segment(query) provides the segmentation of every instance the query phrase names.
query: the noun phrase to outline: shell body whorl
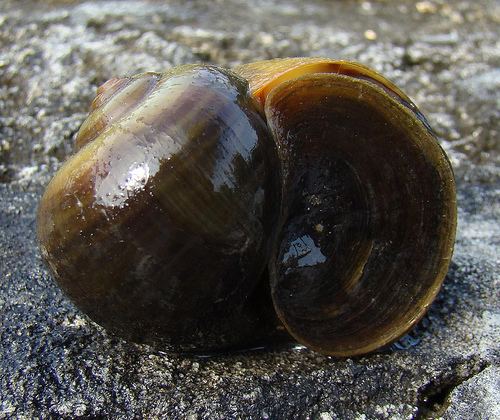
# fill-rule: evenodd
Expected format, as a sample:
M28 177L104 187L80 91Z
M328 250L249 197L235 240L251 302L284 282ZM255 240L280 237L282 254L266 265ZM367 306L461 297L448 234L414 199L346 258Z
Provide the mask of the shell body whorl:
M233 345L248 339L233 332L231 318L240 318L242 335L250 328L258 328L260 317L245 308L249 297L256 291L264 269L280 202L276 151L266 126L248 94L246 82L231 73L211 67L190 66L163 75L145 74L130 79L93 111L89 120L98 122L91 133L86 123L82 128L80 150L66 162L47 188L39 208L38 231L42 252L60 284L77 305L103 326L126 337L136 340L206 350Z

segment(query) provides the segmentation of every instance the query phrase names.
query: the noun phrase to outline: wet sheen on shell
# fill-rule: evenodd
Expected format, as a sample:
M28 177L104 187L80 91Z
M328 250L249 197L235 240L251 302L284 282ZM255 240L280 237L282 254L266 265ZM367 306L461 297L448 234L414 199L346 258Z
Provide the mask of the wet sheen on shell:
M455 187L451 166L424 118L412 102L391 83L373 71L356 64L319 59L292 59L243 65L238 72L249 79L252 92L264 107L267 121L277 144L282 170L283 205L280 235L270 265L272 294L277 313L290 333L301 343L322 353L340 356L348 356L370 352L398 338L410 329L423 315L439 290L449 265L454 243L456 223Z
M93 111L78 135L78 152L67 161L48 186L40 205L38 217L38 232L42 253L59 283L76 304L95 321L113 332L130 339L185 350L196 349L202 351L239 346L251 346L264 344L279 325L269 300L267 279L262 279L277 218L280 199L276 149L265 124L248 92L248 84L232 73L209 66L186 66L164 74L145 74L109 84L110 93L103 88L93 106Z
M233 72L211 66L182 66L163 73L144 73L136 76L111 79L99 88L90 113L75 139L77 152L62 167L47 188L38 211L38 233L42 254L59 284L84 312L110 331L130 340L153 344L164 350L206 352L263 346L290 340L284 328L301 344L327 355L348 356L368 353L400 337L420 319L438 292L451 259L456 227L455 187L451 165L419 110L401 90L378 73L358 63L318 58L293 58L257 62L236 67Z

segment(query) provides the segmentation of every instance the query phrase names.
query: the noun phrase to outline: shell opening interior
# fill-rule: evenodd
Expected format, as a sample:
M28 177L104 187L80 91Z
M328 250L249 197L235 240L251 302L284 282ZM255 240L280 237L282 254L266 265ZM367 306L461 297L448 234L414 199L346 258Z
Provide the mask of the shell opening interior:
M453 176L449 163L434 137L410 110L383 90L364 80L346 75L305 74L275 87L267 98L265 110L267 119L278 145L284 176L283 194L285 221L278 248L270 267L273 298L278 314L291 334L301 343L327 354L344 356L369 352L399 337L421 317L438 291L447 269L453 244L456 219Z

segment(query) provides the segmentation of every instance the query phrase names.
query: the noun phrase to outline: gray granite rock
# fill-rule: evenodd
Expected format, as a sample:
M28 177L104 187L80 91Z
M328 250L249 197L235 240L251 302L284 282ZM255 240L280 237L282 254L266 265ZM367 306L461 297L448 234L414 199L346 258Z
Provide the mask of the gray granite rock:
M500 418L500 404L499 400L500 390L500 369L494 365L486 368L481 372L470 379L459 385L453 390L450 396L450 406L443 418L452 420L458 418L474 420L492 420Z
M71 1L23 2L3 0L0 11L0 418L52 417L183 418L316 418L321 419L422 418L442 415L448 419L475 418L493 419L499 417L499 358L500 202L498 72L500 57L498 46L499 6L495 1L462 2L428 1L368 2L347 1L339 2L260 1L192 2L87 2ZM42 264L35 241L35 209L45 184L71 150L74 136L86 113L97 86L112 76L166 68L182 63L203 61L227 66L256 59L302 55L318 55L357 60L380 70L408 92L428 116L455 167L459 191L459 225L455 253L444 287L424 320L409 336L382 352L360 358L337 360L301 348L268 350L206 358L186 357L166 354L112 337L83 315L61 293Z

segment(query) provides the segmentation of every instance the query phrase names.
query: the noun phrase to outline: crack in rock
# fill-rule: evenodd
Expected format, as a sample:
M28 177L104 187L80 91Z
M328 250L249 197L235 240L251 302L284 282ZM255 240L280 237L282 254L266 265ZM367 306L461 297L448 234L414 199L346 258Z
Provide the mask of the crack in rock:
M477 375L491 365L488 362L471 357L455 364L450 368L418 389L417 406L417 411L414 417L415 420L440 418L444 413L450 404L450 396L454 389L466 381Z

